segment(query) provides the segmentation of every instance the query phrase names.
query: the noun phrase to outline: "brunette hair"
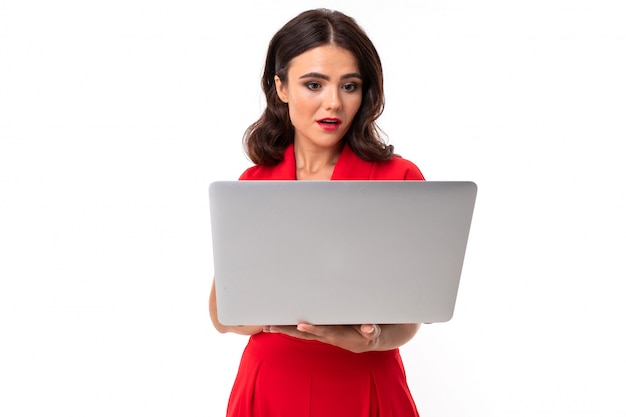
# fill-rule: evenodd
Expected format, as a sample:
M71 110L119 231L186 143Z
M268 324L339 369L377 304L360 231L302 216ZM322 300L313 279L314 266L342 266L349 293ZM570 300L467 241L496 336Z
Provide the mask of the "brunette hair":
M343 139L360 159L371 161L383 161L391 159L394 154L392 145L386 144L376 123L384 108L383 74L381 60L373 44L364 31L354 19L340 12L323 9L304 11L284 25L272 38L269 45L261 83L266 99L266 108L261 117L246 130L243 141L245 150L252 163L263 165L274 165L282 161L285 149L293 142L295 133L290 119L287 105L279 99L276 89L274 77L278 76L283 83L287 83L287 72L292 59L313 48L329 44L338 46L351 52L356 58L363 80L363 91L362 102L349 129Z

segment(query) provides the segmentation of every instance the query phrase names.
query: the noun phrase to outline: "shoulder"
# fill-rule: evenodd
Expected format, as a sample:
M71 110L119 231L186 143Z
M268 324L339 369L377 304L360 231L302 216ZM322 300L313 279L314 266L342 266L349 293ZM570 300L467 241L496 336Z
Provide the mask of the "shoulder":
M247 169L243 172L239 178L239 180L259 180L272 179L274 175L273 174L273 167L261 165L256 165Z
M423 180L425 179L420 169L412 162L399 156L394 156L391 160L387 161L374 163L371 175L372 179L395 180Z
M243 172L239 179L242 180L295 180L295 158L293 148L293 144L291 144L285 150L282 161L274 165L256 165L249 168Z
M256 179L259 175L259 171L263 167L259 165L255 165L247 169L240 175L239 180L245 180Z

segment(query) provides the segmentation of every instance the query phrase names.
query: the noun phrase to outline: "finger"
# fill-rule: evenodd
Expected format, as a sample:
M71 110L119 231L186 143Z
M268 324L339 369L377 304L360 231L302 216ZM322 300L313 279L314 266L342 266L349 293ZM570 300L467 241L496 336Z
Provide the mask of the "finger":
M290 326L280 326L273 325L269 326L266 332L273 333L279 333L291 336L298 338L307 339L314 339L315 337L314 335L310 334L300 331L297 327L292 325Z
M300 332L312 338L332 344L337 338L345 338L347 334L346 328L347 329L352 326L330 325L315 325L307 323L299 323L296 327ZM349 333L355 333L351 329Z
M313 336L317 338L323 338L327 337L332 336L334 330L335 332L337 327L338 326L315 325L307 323L299 323L296 327L298 331Z
M267 326L264 326L264 332L273 333L288 333L293 332L294 329L295 331L295 326L284 326L271 325Z
M373 324L362 324L358 329L362 336L370 340L377 338L380 334L381 333L381 329L379 325Z

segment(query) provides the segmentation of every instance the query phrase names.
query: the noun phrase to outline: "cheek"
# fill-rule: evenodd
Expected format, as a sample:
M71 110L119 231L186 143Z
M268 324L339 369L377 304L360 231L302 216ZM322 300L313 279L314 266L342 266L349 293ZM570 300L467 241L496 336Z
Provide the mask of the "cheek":
M290 116L293 118L297 118L301 116L307 115L314 112L316 107L314 100L310 97L299 95L301 96L297 96L291 97L288 104Z
M289 117L292 125L297 128L302 127L303 121L305 118L305 114L306 110L302 108L300 104L290 101L288 105L289 113Z
M349 112L352 116L353 118L356 113L357 113L361 106L362 102L362 97L358 96L349 101Z

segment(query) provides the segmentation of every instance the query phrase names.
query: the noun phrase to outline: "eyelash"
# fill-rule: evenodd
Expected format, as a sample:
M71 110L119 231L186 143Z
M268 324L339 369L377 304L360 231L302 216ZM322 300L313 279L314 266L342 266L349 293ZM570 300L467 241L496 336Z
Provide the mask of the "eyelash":
M347 83L342 86L342 88L348 92L354 92L358 90L359 86L357 83ZM305 84L306 87L310 90L315 91L322 87L321 83L312 81Z
M321 89L321 84L318 82L309 82L305 84L307 88L314 91L319 89L320 87Z

